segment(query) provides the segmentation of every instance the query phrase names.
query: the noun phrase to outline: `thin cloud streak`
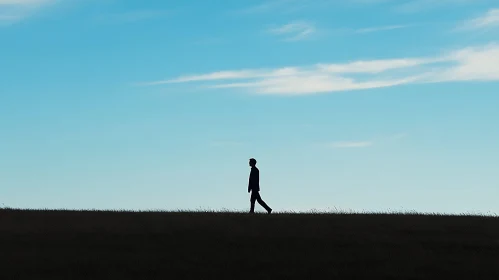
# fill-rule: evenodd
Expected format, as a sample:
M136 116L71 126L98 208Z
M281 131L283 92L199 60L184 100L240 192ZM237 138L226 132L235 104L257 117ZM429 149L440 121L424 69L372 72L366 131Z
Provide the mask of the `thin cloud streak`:
M292 75L298 73L298 69L291 67L274 70L265 69L251 70L223 71L216 72L207 74L191 75L179 77L174 79L170 79L162 80L151 82L141 83L141 85L148 86L165 84L182 83L190 82L207 81L225 80L238 79L244 79L270 77L275 77Z
M499 8L495 8L497 9L490 9L488 12L481 16L464 22L456 29L460 30L470 30L486 28L491 27L499 27Z
M312 35L316 32L316 28L313 24L303 21L295 21L276 28L270 29L269 32L276 35L284 36L286 41L297 41L309 38Z
M467 48L433 57L405 58L378 60L366 60L332 64L323 63L305 67L289 67L273 69L251 69L222 71L204 74L182 76L172 79L145 83L141 85L158 85L163 84L226 81L222 83L205 85L205 88L228 89L238 88L259 94L292 95L299 95L332 92L373 89L420 83L434 83L466 81L499 81L499 44L490 44L485 46Z
M389 87L406 84L410 83L414 78L386 80L378 80L359 82L349 78L338 77L323 75L315 75L311 76L297 76L265 79L257 82L243 83L231 83L211 86L211 88L236 88L251 89L253 92L261 94L288 95L298 95L319 93L357 90Z
M23 20L33 15L43 6L57 2L54 0L0 0L0 24L10 24L18 22Z
M43 4L54 1L52 0L0 0L0 6L5 5L28 5Z
M341 149L362 148L366 148L385 143L388 144L393 144L393 142L397 142L407 137L407 133L399 133L390 136L382 137L381 138L376 140L354 141L339 141L327 143L326 145L328 148Z
M437 63L442 61L442 59L432 58L404 58L400 59L394 59L376 60L364 61L364 60L346 63L344 64L318 64L318 67L326 72L331 73L341 74L356 73L363 73L374 74L392 70L415 67L423 65Z
M400 29L404 29L413 26L411 25L392 25L390 26L384 26L376 27L364 28L355 30L355 33L369 33L394 30Z

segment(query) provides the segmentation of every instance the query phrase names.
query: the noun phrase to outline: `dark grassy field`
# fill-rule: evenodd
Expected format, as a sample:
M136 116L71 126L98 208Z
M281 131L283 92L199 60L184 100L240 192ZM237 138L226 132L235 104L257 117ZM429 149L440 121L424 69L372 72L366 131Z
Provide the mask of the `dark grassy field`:
M358 279L447 279L488 280L499 279L499 219L492 217L456 216L337 214L288 214L254 215L231 213L106 212L74 211L36 211L0 210L0 279L94 279Z

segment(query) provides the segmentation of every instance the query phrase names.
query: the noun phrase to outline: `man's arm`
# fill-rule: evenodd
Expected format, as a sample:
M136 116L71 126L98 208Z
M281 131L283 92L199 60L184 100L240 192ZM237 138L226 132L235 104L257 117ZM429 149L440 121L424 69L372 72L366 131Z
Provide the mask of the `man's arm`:
M251 190L252 176L253 171L251 170L248 183L248 192L249 194Z

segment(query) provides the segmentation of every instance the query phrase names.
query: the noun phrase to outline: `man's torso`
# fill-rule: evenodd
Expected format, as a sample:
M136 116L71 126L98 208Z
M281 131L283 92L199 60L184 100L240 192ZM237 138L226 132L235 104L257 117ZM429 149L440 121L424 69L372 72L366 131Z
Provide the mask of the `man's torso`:
M250 174L249 183L249 188L253 191L258 191L260 190L259 185L259 171L257 167L252 167Z

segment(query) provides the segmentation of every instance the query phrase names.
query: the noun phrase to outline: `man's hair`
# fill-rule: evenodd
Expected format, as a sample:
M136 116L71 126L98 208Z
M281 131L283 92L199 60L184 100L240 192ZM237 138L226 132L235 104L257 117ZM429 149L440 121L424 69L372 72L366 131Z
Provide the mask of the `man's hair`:
M252 158L250 158L249 162L250 160L250 164L251 162L254 166L257 162L256 159Z

